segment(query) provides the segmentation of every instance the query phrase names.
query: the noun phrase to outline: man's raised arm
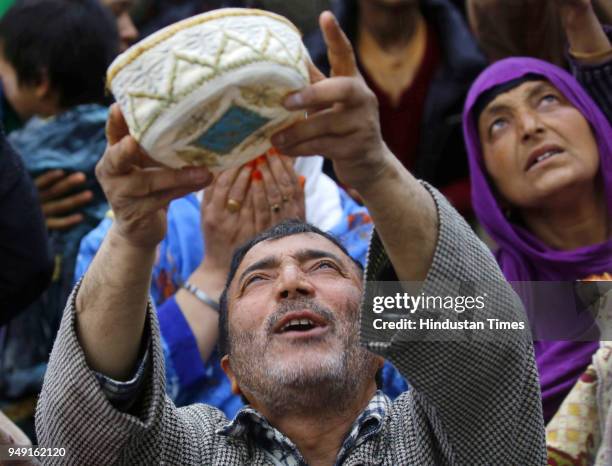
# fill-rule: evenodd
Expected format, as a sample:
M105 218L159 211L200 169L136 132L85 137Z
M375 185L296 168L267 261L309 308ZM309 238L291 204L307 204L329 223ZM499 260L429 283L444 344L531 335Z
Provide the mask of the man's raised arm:
M333 77L326 80L313 68L314 84L287 99L286 107L309 111L307 119L276 135L273 140L282 152L295 156L320 153L331 159L340 180L358 191L373 216L376 232L370 247L367 270L368 280L420 281L424 295L458 297L463 293L469 296L489 295L485 308L475 317L487 324L487 318L518 322L526 321L520 302L504 279L492 255L460 216L436 190L417 181L395 158L381 140L376 99L359 74L351 46L331 14L324 12L320 22L328 48ZM390 331L376 333L372 325L371 311L365 302L362 314L362 338L369 348L389 358L410 382L413 389L396 401L396 407L405 414L394 418L392 430L406 434L397 438L409 451L432 444L435 455L428 464L537 465L545 464L544 432L537 374L528 330L482 335L484 339L464 334L440 334L438 341L414 341L414 337L426 340L437 340L430 332Z
M193 191L200 189L210 181L212 175L204 168L194 168L175 170L157 165L141 150L136 142L128 133L127 127L118 107L113 105L107 126L108 147L96 170L96 174L112 207L115 219L113 225L84 278L76 297L77 333L88 363L93 370L116 379L125 379L132 375L140 350L145 320L152 268L155 258L156 247L166 234L166 209L170 201Z
M302 109L308 112L308 118L273 137L273 143L284 153L295 156L315 154L321 154L332 160L336 174L342 183L357 190L362 197L374 221L377 230L400 280L423 280L431 264L437 236L437 220L436 207L430 194L402 165L386 146L381 137L377 99L359 73L351 45L331 13L326 12L321 15L320 23L327 46L333 79L326 79L315 67L311 66L311 79L314 84L287 98L284 105L291 109Z

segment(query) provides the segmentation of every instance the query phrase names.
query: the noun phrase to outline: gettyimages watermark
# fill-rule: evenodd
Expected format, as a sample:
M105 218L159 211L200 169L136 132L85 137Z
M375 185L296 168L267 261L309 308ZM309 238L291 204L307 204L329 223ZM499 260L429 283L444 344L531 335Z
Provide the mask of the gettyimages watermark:
M444 283L418 282L368 282L364 291L364 305L367 311L362 320L362 332L378 341L389 341L393 339L439 341L490 340L505 340L519 332L535 341L589 341L612 340L612 282L511 282L511 289L498 282L469 282L449 281Z

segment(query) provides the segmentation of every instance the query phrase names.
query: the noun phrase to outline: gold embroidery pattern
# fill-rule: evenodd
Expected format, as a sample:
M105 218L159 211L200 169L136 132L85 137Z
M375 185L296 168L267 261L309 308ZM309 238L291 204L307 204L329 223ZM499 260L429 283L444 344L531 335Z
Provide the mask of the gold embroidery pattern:
M167 109L183 100L204 84L222 75L250 64L261 62L273 63L295 70L303 79L305 84L309 81L305 61L307 56L303 44L299 43L296 51L292 53L286 42L265 24L258 36L264 35L259 45L241 36L238 32L218 29L205 32L204 37L196 30L191 36L187 30L184 37L180 38L195 43L199 40L219 41L214 54L207 56L195 49L191 49L192 55L186 51L172 50L171 46L164 50L159 49L153 50L143 44L130 63L147 51L151 52L151 63L132 64L135 65L123 79L118 73L126 66L123 62L110 68L109 73L109 80L116 79L118 88L130 87L135 90L120 93L116 97L123 106L127 106L132 132L135 138L140 141L151 127ZM266 86L257 86L250 89L242 90L242 96L246 102L262 107L270 107L279 106L283 96ZM165 90L161 92L154 90L160 83L153 77L165 75L162 71L166 60L172 61L168 67ZM222 59L238 54L237 59L222 64ZM153 46L162 41L154 40Z
M220 166L219 160L217 155L204 149L191 146L188 146L183 149L177 151L177 156L186 162L190 165L198 166L203 165L210 167L215 167Z
M147 51L162 42L168 39L179 32L207 22L233 16L237 17L242 16L258 16L271 18L284 23L293 29L297 34L302 35L294 24L282 16L267 11L255 9L229 8L215 12L212 12L192 17L167 27L152 35L147 39L140 42L118 58L108 69L107 78L109 84L113 79L123 68L131 63Z
M243 99L250 104L259 107L275 107L280 105L286 93L282 93L276 88L264 85L254 86L241 88L240 93Z

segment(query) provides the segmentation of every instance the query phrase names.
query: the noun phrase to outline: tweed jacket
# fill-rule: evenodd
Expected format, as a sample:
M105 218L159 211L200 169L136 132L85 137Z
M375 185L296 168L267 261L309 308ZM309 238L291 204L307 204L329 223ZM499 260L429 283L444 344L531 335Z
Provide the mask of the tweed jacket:
M392 361L414 387L396 399L387 413L380 431L350 451L343 465L410 465L425 466L458 465L533 466L546 464L544 434L539 388L531 341L527 332L504 332L505 338L452 341L411 341L403 331L383 332L372 330L372 310L365 303L362 307L361 334L363 344ZM93 372L89 369L75 332L75 296L77 289L69 301L51 357L36 415L39 444L66 448L65 458L45 458L45 464L105 465L109 464L144 465L270 465L267 455L249 439L223 436L219 431L230 422L219 409L200 404L177 408L165 394L163 358L155 312L149 308L146 328L150 336L150 362L140 397L127 413L115 409L105 396ZM474 235L469 227L440 194L428 186L437 204L439 224L438 238L432 264L423 287L424 292L446 295L459 293L453 284L459 279L470 282L474 293L489 296L493 305L483 308L483 317L526 321L520 302L503 278L490 252ZM374 234L370 247L366 276L369 280L393 277L392 269L379 237Z

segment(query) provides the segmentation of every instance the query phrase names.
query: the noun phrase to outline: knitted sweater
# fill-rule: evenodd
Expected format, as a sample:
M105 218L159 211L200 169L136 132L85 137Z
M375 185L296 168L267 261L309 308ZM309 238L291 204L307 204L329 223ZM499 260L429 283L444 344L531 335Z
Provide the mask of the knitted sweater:
M527 332L506 332L497 339L464 339L460 341L408 341L408 331L380 332L372 329L373 312L365 303L362 307L361 335L363 344L391 360L410 381L414 388L397 398L388 412L381 430L350 451L342 464L419 465L505 465L526 466L546 464L540 395L531 342ZM267 455L248 438L239 439L223 436L219 432L229 421L220 410L200 404L177 409L165 393L163 357L155 311L149 307L146 327L151 339L150 358L141 395L128 414L115 409L105 396L93 372L88 367L75 331L75 291L69 301L51 357L37 411L37 433L40 444L66 448L67 457L45 458L47 464L206 465L270 465ZM526 321L520 302L503 278L490 252L474 235L466 223L434 189L429 188L437 204L439 219L438 239L433 261L423 288L424 293L458 296L457 279L471 283L472 293L489 297L491 305L484 308L479 318ZM394 274L381 242L375 234L370 247L366 279L388 279Z

